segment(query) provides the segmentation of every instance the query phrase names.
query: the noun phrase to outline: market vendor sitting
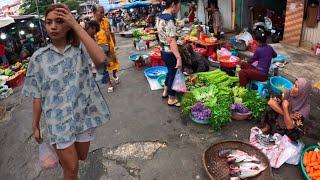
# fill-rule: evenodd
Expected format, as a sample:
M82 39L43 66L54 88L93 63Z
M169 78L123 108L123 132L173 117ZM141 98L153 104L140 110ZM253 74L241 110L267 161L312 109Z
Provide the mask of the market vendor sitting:
M268 103L269 109L266 114L264 120L265 126L261 128L262 132L266 133L270 133L275 124L276 130L271 132L276 132L283 135L286 134L291 140L296 141L304 135L304 120L308 118L310 111L310 104L311 82L303 78L298 78L295 82L293 88L285 93L282 101L280 98L271 98Z
M265 32L261 31L258 31L255 38L258 43L258 47L253 56L248 62L245 62L241 63L241 69L239 73L240 86L245 87L249 84L251 80L264 81L266 81L268 78L269 69L272 61L272 58L274 58L278 55L270 45L266 44L266 40L267 40Z
M188 75L192 73L203 72L209 71L209 63L205 57L201 56L201 54L193 50L193 46L190 44L185 44L182 49L179 47L180 54L182 54L183 66L185 74Z

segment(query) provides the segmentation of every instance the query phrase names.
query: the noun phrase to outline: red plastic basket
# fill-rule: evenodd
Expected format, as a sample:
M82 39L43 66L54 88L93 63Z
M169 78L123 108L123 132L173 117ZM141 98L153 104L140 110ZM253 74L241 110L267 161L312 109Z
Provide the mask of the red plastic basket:
M25 73L23 73L21 74L14 79L7 81L6 83L11 89L12 87L12 89L17 87L23 84L25 76Z
M149 56L151 66L153 67L154 66L163 66L164 64L162 59L161 56Z
M233 58L232 61L220 61L220 66L228 68L232 68L236 67L238 63L240 60L240 58L236 57L231 57Z

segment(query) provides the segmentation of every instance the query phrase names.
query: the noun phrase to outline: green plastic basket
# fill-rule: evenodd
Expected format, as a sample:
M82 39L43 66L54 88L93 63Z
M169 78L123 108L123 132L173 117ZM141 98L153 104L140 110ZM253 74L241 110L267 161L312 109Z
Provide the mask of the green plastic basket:
M317 148L320 149L320 146L311 146L307 148L302 152L302 154L300 158L300 166L305 179L307 180L311 180L310 179L307 173L303 163L303 158L305 153L315 149Z
M164 82L166 78L166 75L162 75L158 77L157 80L158 84L162 87L164 87ZM163 83L162 84L162 82L163 82Z

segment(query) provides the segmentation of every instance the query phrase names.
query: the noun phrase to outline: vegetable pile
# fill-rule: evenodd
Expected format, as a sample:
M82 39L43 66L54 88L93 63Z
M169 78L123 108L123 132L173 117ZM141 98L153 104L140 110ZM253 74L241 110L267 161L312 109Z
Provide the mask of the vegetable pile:
M222 125L230 121L231 113L233 110L237 112L252 112L252 117L257 118L261 116L264 112L266 108L267 104L266 100L258 95L256 91L250 90L237 86L239 81L238 77L230 77L224 72L218 69L213 71L208 72L204 72L198 73L188 77L186 84L190 92L185 94L182 99L181 103L182 107L182 113L187 114L192 113L192 109L196 104L200 103L202 104L211 111L210 123L213 127L216 130L220 129Z
M241 113L249 113L249 109L244 105L239 103L235 103L233 104L232 104L231 108L232 112Z
M315 180L320 179L320 151L317 149L313 150L315 151L309 151L305 153L304 152L303 162L305 169L308 175L311 180Z
M211 110L206 107L203 103L199 102L197 103L192 107L191 111L191 115L199 120L203 120L201 121L207 120L211 118Z

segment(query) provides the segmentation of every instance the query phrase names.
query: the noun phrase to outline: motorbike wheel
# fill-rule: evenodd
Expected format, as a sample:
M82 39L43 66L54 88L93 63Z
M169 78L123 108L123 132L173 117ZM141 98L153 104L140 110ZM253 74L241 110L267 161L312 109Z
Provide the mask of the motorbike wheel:
M280 41L280 36L278 35L274 35L270 38L272 38L272 42L275 43L279 43Z

